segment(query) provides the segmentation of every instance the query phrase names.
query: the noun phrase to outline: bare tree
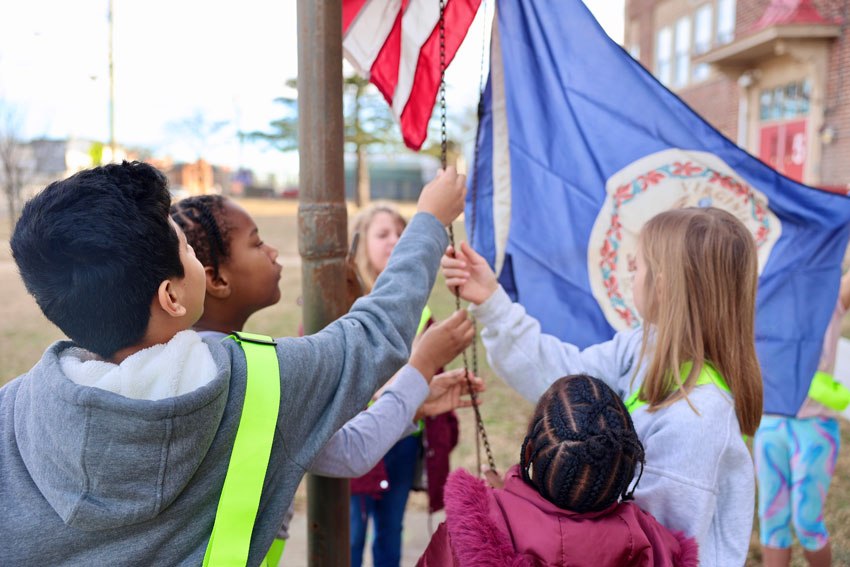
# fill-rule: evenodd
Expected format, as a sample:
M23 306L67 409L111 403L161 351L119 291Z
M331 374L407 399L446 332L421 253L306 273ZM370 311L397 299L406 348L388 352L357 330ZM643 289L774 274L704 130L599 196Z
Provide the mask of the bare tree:
M26 147L21 137L22 126L24 120L23 116L16 107L0 99L0 182L7 201L7 210L10 226L14 226L17 216L17 206L27 171L26 164Z
M229 121L210 121L200 109L196 109L190 116L169 122L166 127L171 134L183 140L192 147L196 155L197 160L202 159L209 148L211 139L217 135L223 128L229 124Z

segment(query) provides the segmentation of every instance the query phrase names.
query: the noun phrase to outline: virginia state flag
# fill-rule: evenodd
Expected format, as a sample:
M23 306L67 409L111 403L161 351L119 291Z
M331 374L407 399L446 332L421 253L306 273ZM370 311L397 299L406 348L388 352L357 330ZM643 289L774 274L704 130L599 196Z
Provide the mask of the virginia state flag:
M644 222L665 209L688 206L715 206L731 211L750 229L758 247L760 273L756 323L757 347L765 384L765 412L794 415L804 400L819 359L824 332L835 305L850 220L850 199L795 183L737 147L684 104L607 36L580 0L499 0L491 48L491 65L479 135L480 153L465 214L472 243L493 265L507 291L541 322L544 331L583 347L609 339L615 331L639 325L632 295L629 265L634 259L636 238Z

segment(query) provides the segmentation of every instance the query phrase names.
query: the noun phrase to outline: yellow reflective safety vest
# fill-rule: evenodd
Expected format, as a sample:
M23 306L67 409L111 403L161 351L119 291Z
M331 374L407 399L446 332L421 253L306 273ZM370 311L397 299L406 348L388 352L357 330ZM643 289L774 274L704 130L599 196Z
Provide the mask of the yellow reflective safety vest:
M704 362L699 376L695 385L701 385L714 383L719 388L727 393L731 393L730 389L721 375L709 362ZM640 400L639 397L641 391L639 387L631 396L625 400L625 406L630 414L640 407L645 406L648 402L644 400ZM683 364L680 369L680 375L687 377L691 370L693 363L689 361Z
M731 391L720 373L707 360L703 365L695 385L714 384L719 388L724 391L731 394ZM647 405L647 401L639 399L640 392L640 388L624 401L626 408L630 414L640 407ZM688 376L693 365L690 361L683 364L680 369L680 376ZM748 438L746 435L742 435L743 440L746 442Z
M274 339L268 336L234 331L231 336L241 346L245 354L247 366L246 390L241 416L212 531L203 562L203 567L229 567L246 565L254 526L271 451L280 404L280 374ZM261 566L276 567L282 554L285 541L276 539Z
M432 316L432 312L427 304L422 312L419 325L415 334L418 335L425 330L426 325Z
M850 403L850 390L842 384L836 381L831 374L825 372L817 371L813 377L808 394L810 398L830 409L835 411L840 412L847 408Z

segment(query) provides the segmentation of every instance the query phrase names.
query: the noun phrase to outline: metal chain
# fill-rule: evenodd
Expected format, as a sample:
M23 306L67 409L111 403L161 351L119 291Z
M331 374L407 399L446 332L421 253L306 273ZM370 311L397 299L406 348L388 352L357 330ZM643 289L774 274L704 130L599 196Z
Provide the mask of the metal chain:
M444 170L447 165L447 110L445 93L446 89L445 79L446 61L445 32L445 6L446 0L440 0L439 32L440 46L439 50L440 62L440 77L441 79L439 92L441 140L441 165ZM448 231L452 231L451 224Z
M445 12L446 0L440 0L440 17L439 21L440 39L440 77L441 77L439 98L441 127L441 165L444 170L447 165L447 110L445 94L446 86L445 80L446 60L445 35ZM478 404L478 395L474 390L470 379L468 359L466 349L462 354L465 379L469 389L476 421L476 449L478 474L481 475L481 459L479 441L483 443L487 456L490 469L496 471L495 461L493 457L489 441ZM477 377L477 351L476 342L474 339L472 344L473 362L473 372ZM452 248L455 249L455 241L453 227L449 224L448 231ZM456 311L461 309L459 291L455 288L455 299ZM474 172L473 175L473 196L477 195L477 190ZM477 163L478 143L476 139L476 161ZM475 335L477 338L477 326L473 320L475 327ZM473 199L473 211L475 206Z

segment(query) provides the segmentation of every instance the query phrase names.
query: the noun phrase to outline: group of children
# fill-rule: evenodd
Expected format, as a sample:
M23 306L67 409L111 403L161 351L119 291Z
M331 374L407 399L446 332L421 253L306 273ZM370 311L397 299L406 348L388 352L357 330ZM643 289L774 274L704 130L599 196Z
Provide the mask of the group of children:
M414 341L440 263L450 289L457 290L479 322L490 365L504 381L537 406L519 451L519 463L490 487L460 470L451 474L445 486L446 522L437 529L419 565L596 565L743 566L749 544L755 501L754 466L743 437L755 435L762 413L762 381L753 343L757 276L755 244L744 226L730 214L714 208L670 210L650 219L641 232L634 276L635 301L645 325L583 350L542 333L538 322L508 298L486 261L466 244L449 249L444 227L462 211L466 181L450 167L422 189L416 214L407 226L389 210L373 212L369 226L361 226L361 273L371 289L347 314L313 336L272 340L280 386L280 403L246 558L247 565L260 565L277 537L285 539L294 492L304 472L343 477L358 477L383 464L387 495L398 485L398 497L367 493L352 496L352 564L359 565L365 519L372 514L382 543L374 545L376 565L397 565L403 512L418 421L468 404L462 372L438 372L472 341L472 325L463 310L429 327ZM25 285L44 313L71 339L52 344L32 370L0 389L0 523L0 565L82 564L200 565L204 562L252 374L240 332L251 314L280 300L277 250L262 241L251 217L237 203L218 197L196 197L171 205L164 176L148 164L125 162L84 171L51 185L25 205L10 242Z

